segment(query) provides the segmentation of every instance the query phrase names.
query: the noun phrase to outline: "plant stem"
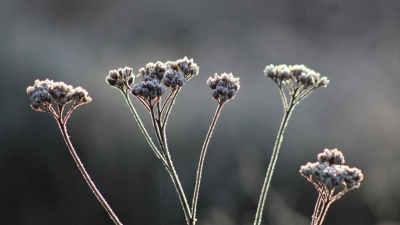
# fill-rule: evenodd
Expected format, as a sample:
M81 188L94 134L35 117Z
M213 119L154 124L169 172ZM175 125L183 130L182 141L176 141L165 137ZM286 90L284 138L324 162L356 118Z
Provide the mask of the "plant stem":
M219 104L215 113L214 117L210 126L204 143L202 149L201 153L197 172L195 188L193 197L192 206L192 221L191 225L193 225L197 222L196 215L197 205L198 201L199 191L202 173L205 157L209 142L211 137L217 121L221 111L223 104Z
M79 169L85 180L96 197L102 205L109 215L114 222L114 223L118 225L122 225L118 218L115 214L112 209L108 204L97 188L94 183L91 179L80 159L75 150L70 140L69 136L67 132L66 124L62 121L62 118L57 118L57 121L62 134L65 141L73 158Z
M160 119L156 119L154 115L153 107L150 107L150 112L153 124L159 144L162 150L165 155L166 161L166 168L169 173L171 177L178 195L181 202L187 223L189 225L191 220L192 220L192 216L189 205L188 205L186 197L174 167L173 164L170 154L167 147L166 138L163 134L164 134L164 129L161 124Z
M270 184L274 170L278 157L278 156L283 138L284 133L292 112L296 104L294 104L294 98L292 98L287 109L282 120L276 140L271 158L269 165L264 182L261 193L255 218L255 220L254 225L260 225L262 220L262 215L265 202Z
M141 130L150 146L155 154L156 154L157 158L159 158L166 167L167 164L164 158L160 153L156 146L149 135L140 118L137 113L136 109L134 108L130 99L129 96L128 92L122 94L124 95L124 96L128 105L129 106L132 113Z

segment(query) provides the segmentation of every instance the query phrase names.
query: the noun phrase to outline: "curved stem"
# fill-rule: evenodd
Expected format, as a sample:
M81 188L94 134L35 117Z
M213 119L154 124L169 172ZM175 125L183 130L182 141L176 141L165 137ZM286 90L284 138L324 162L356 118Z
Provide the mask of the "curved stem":
M133 106L128 93L123 93L124 96L128 105L129 106L131 111L134 116L134 117L140 128L146 139L153 151L156 155L162 162L164 165L168 165L167 164L164 157L161 155L158 149L147 132L147 131L138 115L136 110Z
M292 112L295 106L293 97L290 102L289 108L286 110L280 126L271 158L266 175L262 189L255 218L255 220L254 225L260 225L262 220L262 215L265 202L272 177L277 160L280 149L281 144L283 140L283 135L289 120Z
M77 154L70 140L68 135L66 126L63 122L61 118L58 118L57 121L62 134L65 141L73 158L79 169L85 180L96 197L102 205L109 215L114 222L114 223L118 225L122 225L118 218L115 214L112 209L108 204L97 188L94 183L91 179L80 159Z
M191 225L193 225L197 222L196 216L196 212L198 200L200 184L204 162L205 157L209 142L211 137L217 121L221 111L223 104L219 104L215 113L214 117L210 126L204 143L202 149L201 153L197 172L195 188L193 197L192 206L192 221Z

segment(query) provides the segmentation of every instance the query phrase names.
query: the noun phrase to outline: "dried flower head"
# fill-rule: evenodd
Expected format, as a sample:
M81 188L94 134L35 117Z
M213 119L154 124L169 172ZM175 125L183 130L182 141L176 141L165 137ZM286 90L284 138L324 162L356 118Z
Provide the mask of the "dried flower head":
M240 79L235 77L231 74L224 73L220 75L216 74L215 74L214 78L210 77L207 81L207 83L213 91L212 90L212 95L215 100L217 100L221 105L229 100L234 98L237 92L240 88L240 84L239 80Z
M134 77L133 70L134 69L127 67L123 68L119 68L118 70L110 70L108 75L106 78L106 82L111 86L121 90L121 91L125 90L130 89L130 85L132 85L134 81Z
M342 195L349 190L359 187L363 179L363 175L361 171L357 168L351 168L346 165L342 165L345 161L343 153L336 149L325 149L323 153L318 154L318 162L312 163L308 163L300 168L300 174L312 183L316 187L319 192L329 191L329 193L319 193L328 196L332 196L334 191L336 187L343 185L345 189L341 192L339 192L335 199L339 198Z
M344 158L343 153L335 148L336 149L325 149L323 153L318 154L317 158L320 163L326 162L330 165L334 164L339 165L341 165L345 163L345 159Z
M319 87L325 87L329 84L329 80L325 77L320 78L320 74L308 68L303 65L292 65L288 66L284 64L275 66L271 64L266 67L264 71L265 75L273 80L278 86L281 90L283 84L287 89L294 100L294 103L298 103L299 101L303 99L314 90Z
M139 69L139 72L137 76L138 78L142 78L143 81L146 81L156 79L160 82L163 78L167 68L167 66L163 63L159 61L155 63L153 63L151 62L146 65L146 67Z
M36 80L34 86L29 86L26 91L30 97L31 101L31 108L37 111L48 111L47 108L48 105L51 105L51 102L53 98L51 94L51 89L53 82L52 80L45 79L44 81Z
M61 110L67 103L73 102L75 108L80 105L90 102L92 100L87 91L80 87L73 88L71 85L68 85L63 82L55 82L52 80L45 79L44 81L36 80L34 86L28 86L27 91L31 99L31 106L34 110L38 111L47 112L54 112L54 109L52 107L52 100Z
M171 89L173 90L184 85L186 82L187 81L182 74L176 70L170 69L165 73L163 80L163 83L166 87Z
M144 80L137 84L132 87L131 92L134 96L142 98L147 101L151 103L151 100L155 100L162 96L162 95L165 91L165 87L161 84L160 84L158 79L152 79L146 78L148 79Z
M192 61L194 60L192 59L189 60L186 56L182 59L179 59L174 62L167 62L167 65L168 63L170 69L175 70L178 72L182 74L182 75L186 80L190 80L194 75L198 75L199 69L198 65Z

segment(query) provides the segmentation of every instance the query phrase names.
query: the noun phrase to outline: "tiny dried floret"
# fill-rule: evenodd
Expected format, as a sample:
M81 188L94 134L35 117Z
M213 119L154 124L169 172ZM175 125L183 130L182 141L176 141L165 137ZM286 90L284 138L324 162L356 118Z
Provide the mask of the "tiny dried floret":
M322 162L326 162L330 165L335 164L340 165L345 163L345 159L344 158L343 153L335 148L336 149L325 149L323 153L318 154L317 158L319 162L324 163Z
M37 111L47 111L46 105L51 104L51 101L53 98L51 94L51 88L53 84L53 80L49 80L47 79L43 81L37 80L35 80L34 86L29 86L26 91L30 97L31 101L31 108Z
M73 90L74 88L70 85L68 85L63 82L55 82L52 84L51 93L51 94L54 100L57 105L64 105L70 102L72 102L71 101L73 97Z
M30 86L27 88L27 92L31 98L31 106L34 110L39 111L43 111L48 112L52 106L51 105L53 99L56 105L61 108L72 101L74 102L74 105L79 105L87 103L92 100L87 91L80 87L74 88L70 85L68 85L63 82L55 82L52 80L45 79L44 81L36 80L34 86Z
M224 73L220 75L216 74L215 74L214 78L210 77L207 81L207 83L213 91L212 90L212 95L215 100L222 104L229 100L234 98L237 92L240 88L240 84L239 80L240 79L235 77L231 74Z
M160 82L163 78L167 68L167 66L163 63L159 61L155 63L148 63L145 68L143 68L139 69L139 72L137 76L138 78L142 78L142 80L147 81L151 80L156 79Z
M347 167L345 171L344 169L344 180L345 184L348 189L357 188L360 186L361 182L363 179L364 178L362 173L360 169L353 167L355 168L349 168Z
M184 78L188 80L194 76L194 75L198 75L199 69L198 65L192 61L194 60L192 59L189 60L186 56L182 59L179 59L174 62L169 62L171 68L175 70L177 70L178 67Z
M119 68L118 70L110 70L108 75L106 79L106 81L109 85L117 88L121 90L123 90L130 87L134 81L134 77L133 70L134 69L127 67L123 68Z
M181 73L177 72L177 70L169 69L165 74L164 76L163 83L165 86L173 90L184 85L186 82L187 81Z
M142 81L139 83L133 86L131 90L132 95L139 97L142 97L148 101L149 101L153 100L162 96L162 95L165 91L165 87L159 83L160 82L156 79L151 79L153 80Z
M81 104L85 104L91 101L92 99L88 94L88 92L86 90L79 86L80 87L76 87L73 91L72 98L74 102L74 104L81 105Z

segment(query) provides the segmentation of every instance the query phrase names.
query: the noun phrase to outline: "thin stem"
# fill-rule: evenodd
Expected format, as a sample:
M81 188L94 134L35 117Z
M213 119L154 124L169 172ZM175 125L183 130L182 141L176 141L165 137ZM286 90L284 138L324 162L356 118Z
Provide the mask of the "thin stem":
M172 107L174 104L177 96L180 90L179 86L178 89L174 90L174 93L169 96L167 100L171 100L169 104L168 105L167 111L166 111L163 123L162 124L162 128L164 131L164 133L166 129L166 125L171 111ZM163 111L166 103L168 102L164 102L163 109L160 111ZM172 96L172 98L169 97Z
M205 141L203 145L201 153L197 172L195 188L193 197L192 206L192 213L193 217L191 225L192 224L193 225L197 222L196 215L197 205L198 201L199 191L202 173L204 162L205 157L209 142L211 137L217 121L221 111L223 104L219 104L216 110L214 117L207 133Z
M314 212L312 216L312 220L311 225L314 225L318 217L319 212L322 202L323 204L323 199L321 194L319 194L318 197L318 199L314 209Z
M278 157L278 156L283 138L284 133L292 112L296 104L294 104L294 99L293 96L289 104L289 108L286 110L280 126L271 158L269 165L264 182L261 193L255 218L255 220L254 225L260 225L262 220L262 215L268 191L274 170Z
M167 164L164 157L161 155L158 149L147 132L147 131L142 122L136 110L133 106L131 100L130 100L128 92L123 93L124 96L128 105L129 106L132 113L141 130L150 146L155 154L156 154L157 158L159 158L166 167Z
M61 118L58 118L57 121L62 134L65 141L73 158L79 169L85 180L96 197L102 205L109 215L115 224L120 225L122 225L118 218L113 211L99 191L96 187L94 183L91 179L80 159L77 154L69 138L69 136L67 132L66 124L63 122Z
M328 210L330 206L333 202L334 201L327 201L329 202L324 202L322 207L321 207L322 209L319 216L318 221L315 221L315 225L322 225Z
M153 124L159 144L163 151L165 155L167 164L166 163L166 168L169 173L171 177L178 195L181 202L187 223L189 225L191 220L192 220L192 216L189 205L188 205L186 197L180 182L177 174L174 167L168 150L165 136L162 135L164 132L161 125L160 120L156 120L153 109L151 106L150 111L150 112Z

